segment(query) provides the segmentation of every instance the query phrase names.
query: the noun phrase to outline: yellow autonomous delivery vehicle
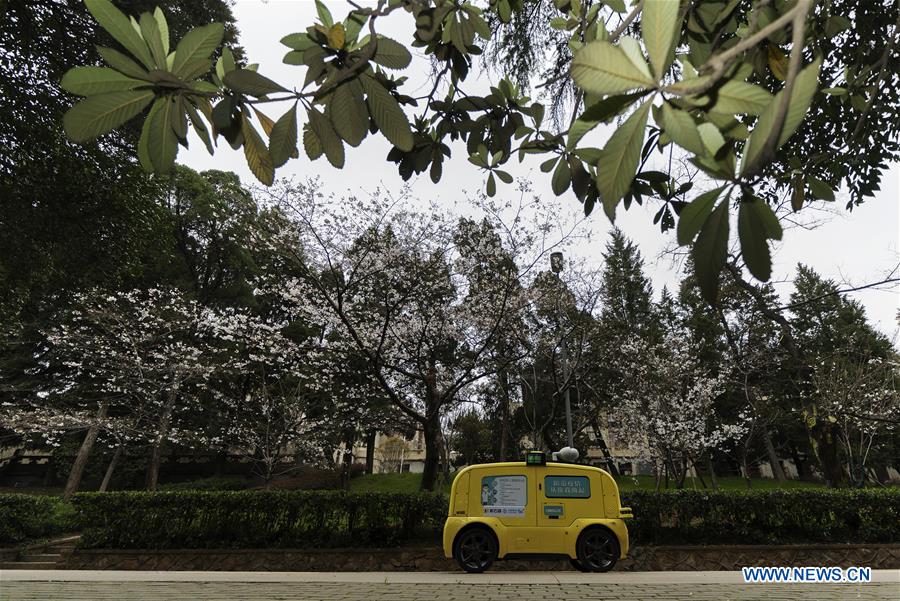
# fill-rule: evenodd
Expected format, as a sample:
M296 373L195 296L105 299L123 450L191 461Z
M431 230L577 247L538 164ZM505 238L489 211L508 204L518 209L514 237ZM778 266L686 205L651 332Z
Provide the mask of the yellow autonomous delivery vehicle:
M487 570L496 559L567 557L577 569L590 572L604 572L612 569L618 559L626 558L629 542L627 529L623 520L632 517L630 508L621 507L617 484L608 472L593 466L547 462L544 452L528 452L525 462L510 462L472 465L460 470L452 484L448 515L443 532L443 548L445 556L454 558L465 572L478 573Z

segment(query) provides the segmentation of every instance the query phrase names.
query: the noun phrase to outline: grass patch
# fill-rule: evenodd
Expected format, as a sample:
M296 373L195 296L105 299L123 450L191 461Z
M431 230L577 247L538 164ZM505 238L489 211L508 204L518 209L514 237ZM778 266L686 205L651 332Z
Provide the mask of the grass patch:
M379 474L363 475L350 481L350 490L354 492L418 492L421 481L421 474L411 473L392 473L388 474ZM822 484L797 480L789 480L780 484L775 479L755 478L751 482L751 490L797 489L824 488ZM655 481L653 476L625 476L616 478L620 491L643 490L655 490ZM719 490L747 490L746 482L742 477L730 476L717 478ZM686 478L683 489L692 490L702 490L703 486L698 478ZM706 478L706 489L711 490L711 482ZM675 490L674 482L670 480L669 490ZM449 493L449 485L445 485L444 491Z
M375 474L364 475L350 480L350 490L353 492L364 492L411 493L418 492L421 482L421 473L401 473Z
M780 483L776 479L762 478L751 478L751 490L799 489L818 488L825 488L822 484L798 480L790 480ZM621 491L638 490L654 490L656 485L654 477L647 475L639 476L622 476L615 478ZM744 478L736 476L717 477L718 489L723 490L748 490L747 484ZM689 490L701 490L705 487L699 478L687 477L683 488ZM712 487L709 478L705 478L706 488L711 491ZM669 481L669 490L675 490L674 480Z

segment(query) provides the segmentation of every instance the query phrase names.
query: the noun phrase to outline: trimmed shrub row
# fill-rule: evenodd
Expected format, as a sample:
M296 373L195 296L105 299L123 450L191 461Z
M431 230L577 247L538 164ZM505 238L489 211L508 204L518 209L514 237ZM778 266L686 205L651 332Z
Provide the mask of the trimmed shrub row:
M140 492L91 493L75 495L74 502L82 528L82 546L90 548L234 548L369 547L395 546L414 541L433 541L446 516L447 506L443 496L433 494L371 493L353 494L342 491L232 491L222 492L187 491L154 493Z
M71 514L71 508L56 497L21 494L0 494L0 546L18 543L27 540L45 537L60 533L72 525L69 521Z
M835 490L821 489L740 491L703 491L685 490L656 493L649 491L633 491L623 494L622 502L634 510L635 519L627 521L632 541L639 544L788 544L811 543L883 543L900 542L900 489Z
M251 548L395 546L412 542L437 542L447 513L446 497L432 494L378 493L348 493L340 491L270 491L194 492L130 492L78 494L74 501L83 530L82 545L95 548ZM900 489L886 490L838 490L694 491L634 491L623 495L623 504L632 507L636 519L627 522L633 544L767 544L900 542Z

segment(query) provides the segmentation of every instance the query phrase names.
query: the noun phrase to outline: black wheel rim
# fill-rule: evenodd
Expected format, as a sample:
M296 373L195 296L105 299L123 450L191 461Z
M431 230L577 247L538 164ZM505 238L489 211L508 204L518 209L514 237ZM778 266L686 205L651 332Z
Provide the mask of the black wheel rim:
M473 532L468 534L460 541L459 548L459 556L462 564L468 568L476 570L483 569L490 564L493 558L493 543L490 537L487 533L479 532Z
M603 569L609 567L615 561L616 557L615 543L608 535L599 532L587 534L584 541L584 561L588 563L592 569Z

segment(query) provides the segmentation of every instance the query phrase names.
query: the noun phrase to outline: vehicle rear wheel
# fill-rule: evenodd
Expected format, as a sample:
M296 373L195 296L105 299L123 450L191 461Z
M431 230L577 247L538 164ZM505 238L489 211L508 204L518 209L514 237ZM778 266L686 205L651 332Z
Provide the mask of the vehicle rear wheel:
M498 550L496 540L493 534L485 528L478 527L469 529L460 534L455 544L454 557L462 569L470 573L481 573L488 569L497 557Z
M612 533L604 528L592 528L583 532L577 542L576 548L578 561L583 571L594 572L606 572L612 569L618 559L620 550L618 541Z

